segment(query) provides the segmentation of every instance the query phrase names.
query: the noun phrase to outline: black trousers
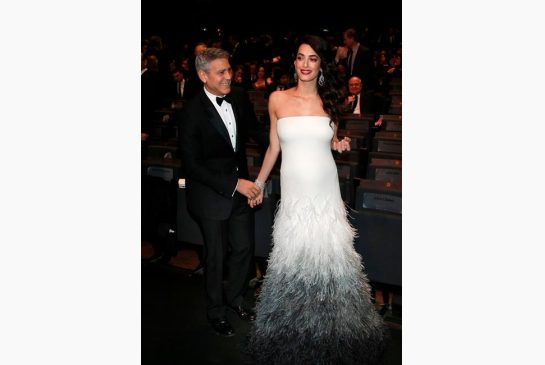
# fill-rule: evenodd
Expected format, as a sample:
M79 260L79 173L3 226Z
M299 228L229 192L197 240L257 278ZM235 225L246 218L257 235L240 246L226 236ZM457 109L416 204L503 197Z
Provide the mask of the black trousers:
M254 213L245 209L242 213L239 209L235 209L227 220L212 220L200 217L197 218L204 240L204 256L205 266L204 271L207 308L206 309L208 319L226 318L226 305L237 306L242 304L247 290L250 267L254 251ZM224 271L228 277L224 286Z

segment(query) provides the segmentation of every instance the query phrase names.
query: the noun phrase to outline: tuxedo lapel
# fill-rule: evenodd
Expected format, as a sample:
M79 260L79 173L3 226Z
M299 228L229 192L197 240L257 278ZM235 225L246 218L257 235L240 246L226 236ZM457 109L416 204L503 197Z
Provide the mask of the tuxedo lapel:
M205 109L208 114L208 120L212 125L222 136L231 147L231 142L228 131L221 117L204 92L202 92L201 98L201 102L205 105Z

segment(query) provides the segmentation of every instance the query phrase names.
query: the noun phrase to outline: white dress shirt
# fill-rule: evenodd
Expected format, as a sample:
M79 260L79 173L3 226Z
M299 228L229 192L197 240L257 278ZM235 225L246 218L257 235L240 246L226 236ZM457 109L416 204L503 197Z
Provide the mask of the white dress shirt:
M236 150L236 124L234 114L232 107L230 103L226 101L222 102L221 106L217 103L216 99L217 95L211 94L205 87L204 89L205 93L212 103L218 112L222 119L226 127L229 134L233 149ZM231 196L235 196L234 195L238 186L238 179L237 183L233 191Z
M229 102L224 101L221 106L217 103L216 99L217 95L211 94L205 87L204 91L218 112L222 119L229 134L233 149L235 150L236 146L236 123L234 114L232 106Z
M355 114L361 114L360 112L360 108L361 94L357 94L356 97L357 95L357 102L355 107L352 113Z
M183 97L185 85L185 79L183 79L180 83L179 81L177 85L178 87L178 93L180 97Z

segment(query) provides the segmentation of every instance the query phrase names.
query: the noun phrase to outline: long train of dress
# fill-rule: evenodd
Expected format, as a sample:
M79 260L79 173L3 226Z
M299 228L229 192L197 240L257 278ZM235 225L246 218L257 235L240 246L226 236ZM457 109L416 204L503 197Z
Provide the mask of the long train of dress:
M275 219L273 233L273 246L262 290L257 303L257 318L250 335L249 350L257 364L372 364L377 360L383 347L386 332L382 319L374 308L367 278L364 273L361 258L353 246L355 231L347 220L347 210L341 197L336 166L329 146L333 132L328 117L314 116L297 116L278 119L277 127L282 151L281 182L281 198Z

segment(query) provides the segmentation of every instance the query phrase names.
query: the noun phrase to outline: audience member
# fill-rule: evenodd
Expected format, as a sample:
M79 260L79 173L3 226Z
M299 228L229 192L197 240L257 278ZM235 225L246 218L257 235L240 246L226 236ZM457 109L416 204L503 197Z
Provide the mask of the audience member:
M158 60L155 55L143 54L141 56L141 139L143 143L142 148L142 158L146 158L146 151L147 141L150 137L153 121L154 114L155 110L159 108L161 104L162 97L160 77L158 67Z
M347 56L345 60L346 68L348 77L358 76L365 84L369 91L375 87L371 84L372 78L371 76L372 72L372 53L368 48L359 43L358 38L358 34L355 29L349 27L343 34L343 41L344 45L347 49Z
M365 93L363 90L363 82L358 76L354 76L349 79L348 88L349 94L344 103L345 112L360 115L373 114L374 125L379 127L382 123L382 116L377 112L379 108L377 105L376 95L372 93Z
M265 66L259 66L257 72L257 77L255 81L251 84L251 88L255 90L265 90L267 87L267 75L266 71Z

